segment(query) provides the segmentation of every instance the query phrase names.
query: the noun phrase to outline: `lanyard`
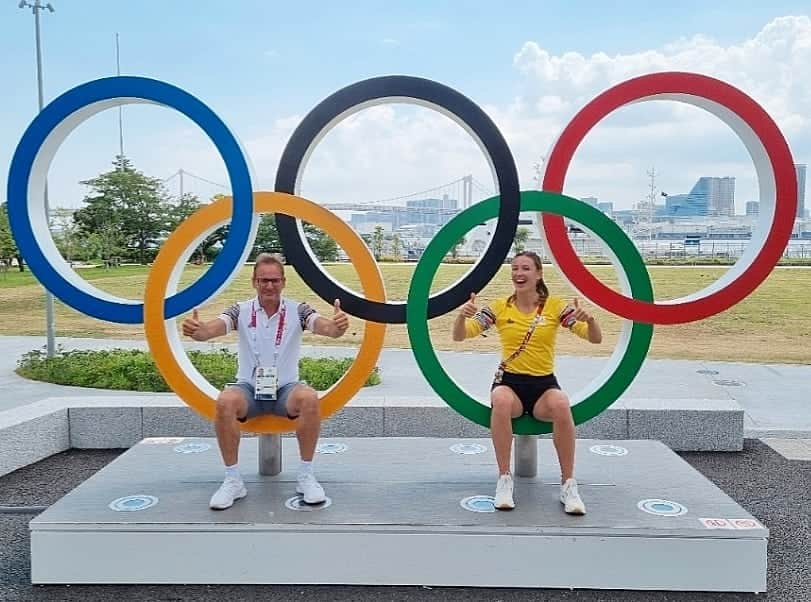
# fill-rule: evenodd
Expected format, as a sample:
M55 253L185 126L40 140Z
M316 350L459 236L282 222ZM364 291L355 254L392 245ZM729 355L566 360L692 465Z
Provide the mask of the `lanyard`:
M499 368L502 370L507 367L505 365L515 359L519 354L525 350L532 335L536 327L542 318L542 312L544 305L539 303L536 314L527 331L522 341L517 350L512 353L507 359L501 362Z
M539 304L536 314L529 326L524 338L516 351L515 351L506 359L500 363L496 371L494 379L494 384L500 384L504 373L506 369L506 365L517 357L526 348L531 337L536 327L542 318L543 304Z
M280 307L278 312L279 316L275 341L273 361L273 366L277 365L278 353L282 340L286 314L286 304L280 298ZM255 366L260 366L260 350L257 335L257 313L255 303L252 303L251 317L249 327L252 335L253 349L255 360Z

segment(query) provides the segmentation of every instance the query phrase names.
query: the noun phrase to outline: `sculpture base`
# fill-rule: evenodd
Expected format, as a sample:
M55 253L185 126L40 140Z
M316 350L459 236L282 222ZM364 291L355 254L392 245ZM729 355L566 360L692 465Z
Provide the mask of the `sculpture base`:
M492 511L492 501L497 473L491 442L485 439L379 438L324 439L314 466L329 499L320 507L306 507L294 492L298 456L295 439L285 437L283 471L274 477L257 474L257 439L243 439L240 463L249 494L226 511L210 511L207 502L222 480L223 467L215 439L202 438L155 438L143 440L31 521L32 583L338 584L733 591L765 592L768 531L740 506L663 444L653 441L577 441L577 477L588 514L582 517L566 516L559 501L559 470L551 440L538 440L539 473L536 478L515 478L515 511Z

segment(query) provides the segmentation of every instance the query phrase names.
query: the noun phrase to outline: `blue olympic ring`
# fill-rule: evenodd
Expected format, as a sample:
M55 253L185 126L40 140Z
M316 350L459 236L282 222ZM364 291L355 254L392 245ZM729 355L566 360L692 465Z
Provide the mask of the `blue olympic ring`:
M209 107L187 92L164 82L142 77L119 76L96 80L75 87L55 99L42 110L27 128L12 158L8 181L8 211L10 224L19 248L34 275L57 297L75 309L91 316L113 322L134 324L143 322L143 303L122 301L112 297L100 298L91 293L81 278L66 278L51 264L34 232L29 205L43 198L41 194L28 194L31 176L45 173L59 145L75 126L101 110L122 104L121 99L137 99L143 102L152 102L173 108L189 118L207 134L223 158L233 190L233 214L228 237L221 251L207 272L192 285L166 299L165 316L171 318L190 310L216 294L229 280L236 267L245 260L255 235L252 187L250 169L237 140L224 123ZM55 250L52 239L49 244Z

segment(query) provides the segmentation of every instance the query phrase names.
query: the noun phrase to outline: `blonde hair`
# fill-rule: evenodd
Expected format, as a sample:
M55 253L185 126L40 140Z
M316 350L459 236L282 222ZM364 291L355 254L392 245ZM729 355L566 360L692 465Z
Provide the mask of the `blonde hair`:
M263 252L256 256L253 272L253 278L256 278L256 272L260 265L274 265L278 266L284 278L284 265L279 256L267 252Z

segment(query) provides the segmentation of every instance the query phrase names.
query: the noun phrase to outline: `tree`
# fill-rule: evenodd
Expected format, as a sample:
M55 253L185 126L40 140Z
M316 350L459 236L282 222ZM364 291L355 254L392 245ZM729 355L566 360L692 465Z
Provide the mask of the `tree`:
M401 252L403 247L401 238L398 233L394 233L392 237L392 251L393 255L396 260L401 260Z
M76 212L75 218L84 234L107 232L102 236L110 243L123 243L123 247L141 263L145 263L166 231L166 226L170 219L168 215L168 197L160 179L148 177L134 168L126 157L117 156L113 163L115 169L81 183L93 189L82 201L87 205ZM107 244L106 252L111 253L113 244ZM121 236L116 240L113 231Z
M195 212L201 207L201 203L196 195L186 193L174 203L171 203L167 208L166 214L167 222L165 227L167 231L173 231L181 223Z
M270 253L282 253L282 247L275 221L275 214L271 213L267 213L262 215L258 228L252 252L252 258L263 252Z
M338 244L322 230L310 223L304 223L304 231L313 252L320 261L336 261L338 256Z
M167 209L167 219L166 232L173 232L179 225L200 208L202 204L197 196L187 193L175 202L169 205ZM210 260L216 255L215 248L223 243L228 233L228 226L223 226L215 230L204 239L191 255L200 263ZM213 203L226 195L218 194L210 198Z
M371 236L371 249L376 260L378 261L381 259L383 251L384 235L384 231L382 225L376 225Z
M451 249L451 255L454 260L458 258L459 247L463 246L466 242L466 238L464 236L455 243Z
M524 251L529 237L530 232L528 228L522 227L518 227L514 236L513 249L516 254Z
M80 258L83 252L84 241L79 235L78 227L73 218L74 211L68 208L56 207L50 211L50 218L53 238L56 245L62 255L68 263Z
M275 219L275 214L269 213L262 216L252 252L252 257L262 252L275 253L282 253L283 251ZM320 261L336 261L338 253L338 246L327 234L312 224L304 222L303 226L306 238L313 252Z
M8 216L7 203L3 203L0 207L0 260L7 266L11 265L13 259L17 259L20 273L24 271L24 263L22 257L11 232Z

